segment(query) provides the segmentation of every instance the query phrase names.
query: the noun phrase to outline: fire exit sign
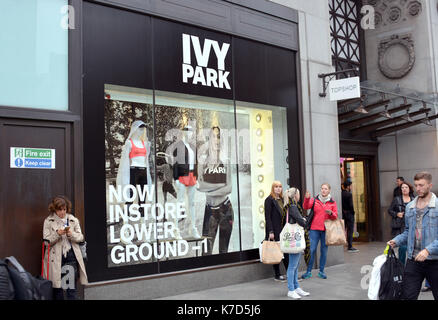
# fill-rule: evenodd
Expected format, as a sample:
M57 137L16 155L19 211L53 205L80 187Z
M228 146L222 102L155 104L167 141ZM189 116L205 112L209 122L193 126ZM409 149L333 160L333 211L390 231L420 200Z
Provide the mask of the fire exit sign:
M55 169L55 149L32 148L26 147L10 147L10 168L16 168L39 169Z

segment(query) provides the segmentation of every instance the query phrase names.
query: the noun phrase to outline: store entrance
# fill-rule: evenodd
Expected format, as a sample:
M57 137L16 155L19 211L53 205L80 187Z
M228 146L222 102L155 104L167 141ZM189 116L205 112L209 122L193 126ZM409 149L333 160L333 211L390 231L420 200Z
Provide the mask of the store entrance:
M372 206L371 202L370 181L370 160L365 158L351 157L340 157L341 169L341 182L352 181L352 188L351 190L353 198L353 202L355 213L355 230L353 236L354 241L370 241L370 220Z

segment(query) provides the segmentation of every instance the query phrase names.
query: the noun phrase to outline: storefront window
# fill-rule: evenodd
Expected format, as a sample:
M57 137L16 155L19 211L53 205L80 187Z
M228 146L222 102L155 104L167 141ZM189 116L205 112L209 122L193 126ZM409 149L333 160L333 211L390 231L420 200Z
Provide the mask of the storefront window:
M287 158L286 108L240 102L235 107L233 101L160 91L155 91L155 98L151 90L105 85L105 144L107 220L108 265L112 267L229 253L257 248L265 235L264 200L269 195L272 182L279 179L286 188L288 175Z
M236 102L236 109L238 117L237 128L239 135L238 153L240 157L239 162L240 208L242 225L242 250L257 248L265 236L265 226L264 201L270 194L273 181L281 181L284 191L288 186L289 169L287 164L288 150L286 108L281 107L242 102Z
M68 22L65 27L63 23L69 13L62 8L67 8L68 0L37 0L29 1L1 0L0 5L0 42L2 49L0 53L0 106L7 106L62 110L68 110Z
M154 142L154 124L152 98L152 91L148 90L109 85L105 85L105 154L107 227L108 267L152 262L156 261L156 255L152 254L161 233L157 233L157 229L162 227L153 218L155 199L155 176L154 163L155 159Z

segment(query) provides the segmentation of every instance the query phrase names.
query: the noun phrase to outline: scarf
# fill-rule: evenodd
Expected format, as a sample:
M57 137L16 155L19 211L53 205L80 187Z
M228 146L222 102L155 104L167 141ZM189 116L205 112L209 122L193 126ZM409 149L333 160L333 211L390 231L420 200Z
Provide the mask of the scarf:
M318 195L318 199L324 204L331 199L331 194L328 194L327 197L323 197L322 195Z
M68 257L67 256L68 251L71 249L71 244L69 240L65 234L61 236L61 240L60 240L62 248L62 253L64 257ZM54 219L56 227L55 230L62 229L63 229L66 223L66 219L68 219L68 214L65 215L67 216L63 219L61 219L55 212L54 215Z

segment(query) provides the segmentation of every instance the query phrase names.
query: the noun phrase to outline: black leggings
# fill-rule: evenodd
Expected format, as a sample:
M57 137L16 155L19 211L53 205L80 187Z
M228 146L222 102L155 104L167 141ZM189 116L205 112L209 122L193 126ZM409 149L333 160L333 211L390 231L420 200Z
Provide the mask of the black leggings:
M143 186L148 185L147 172L147 168L130 168L130 184L135 186L138 185ZM141 214L142 217L144 217L144 210L142 206L139 210ZM130 188L130 197L134 196L133 195L133 192ZM126 202L127 205L132 204L132 202Z
M208 237L207 252L204 252L203 255L210 255L212 251L218 228L219 228L219 253L227 253L232 230L233 226L234 214L231 203L228 198L224 203L217 207L213 207L206 205L205 209L203 226L202 235Z

